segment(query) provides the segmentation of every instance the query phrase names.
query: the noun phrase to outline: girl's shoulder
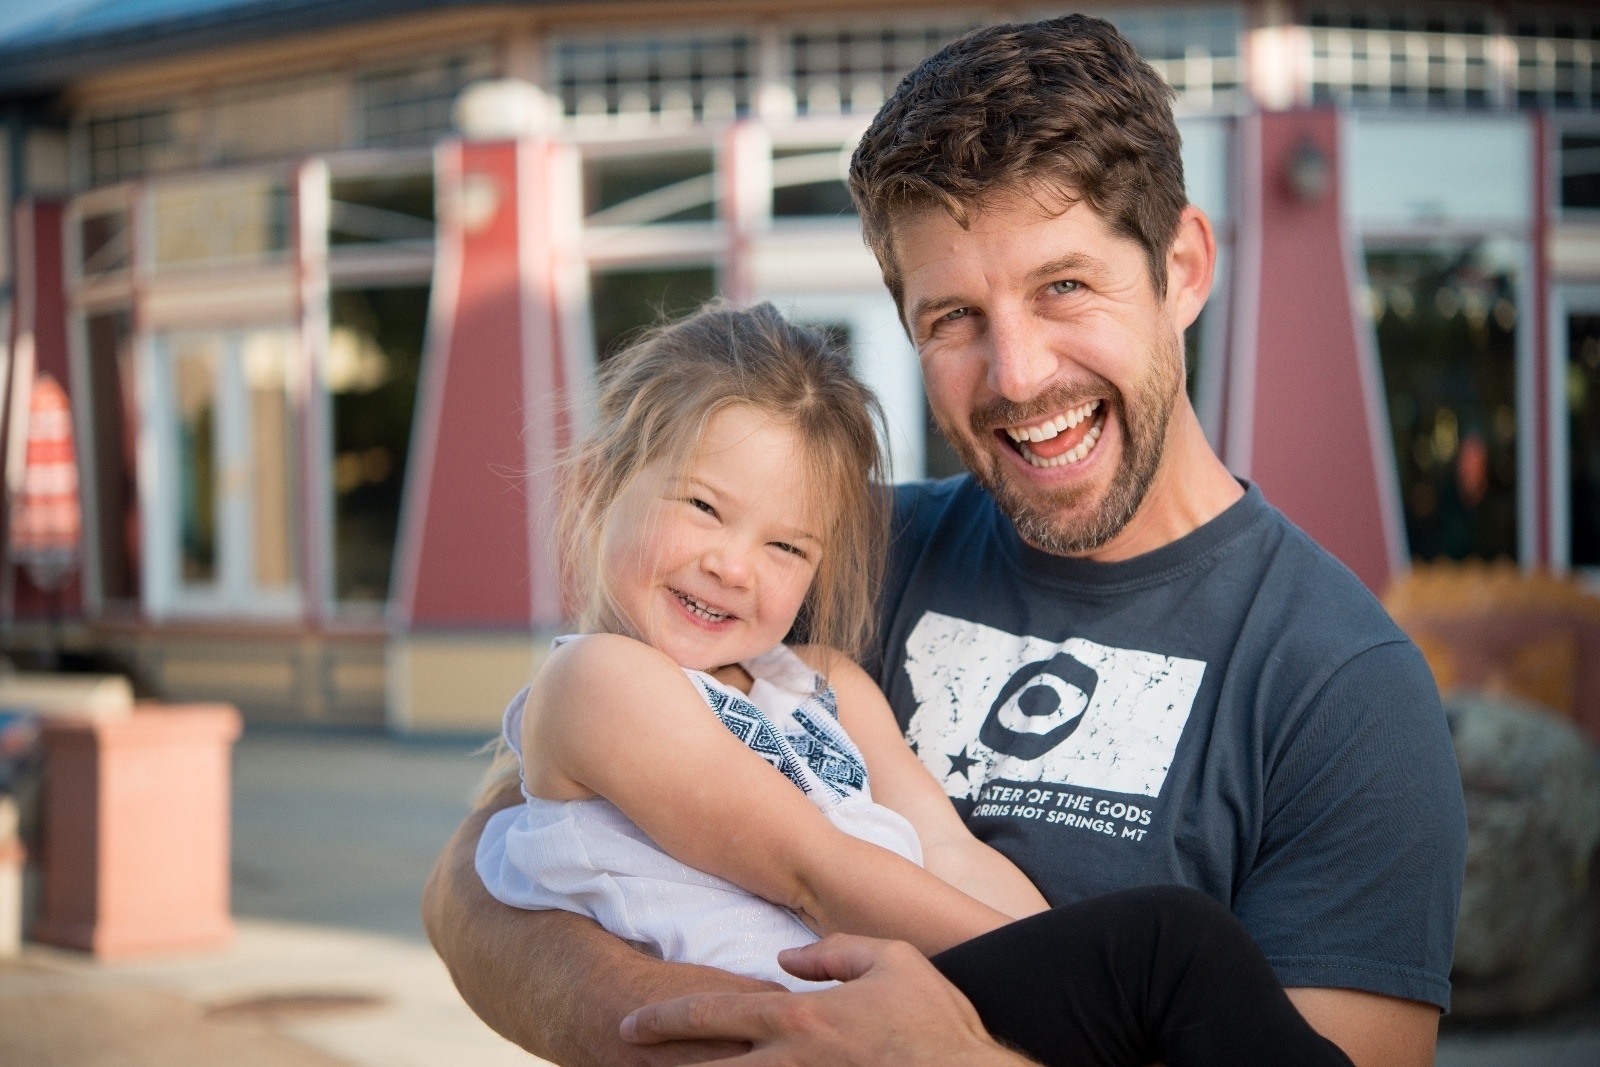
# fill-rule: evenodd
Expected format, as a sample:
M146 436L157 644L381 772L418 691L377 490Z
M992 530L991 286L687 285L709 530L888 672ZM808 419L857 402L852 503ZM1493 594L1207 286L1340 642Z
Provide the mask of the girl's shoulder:
M631 637L608 633L592 633L562 639L548 653L534 680L534 698L529 702L546 708L572 706L571 696L658 685L663 677L682 676L682 670L660 651Z

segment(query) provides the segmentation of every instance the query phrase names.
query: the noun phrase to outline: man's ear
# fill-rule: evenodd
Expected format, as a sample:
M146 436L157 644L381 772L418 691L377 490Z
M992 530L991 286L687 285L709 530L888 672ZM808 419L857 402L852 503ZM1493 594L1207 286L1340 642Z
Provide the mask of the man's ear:
M1210 295L1216 261L1215 237L1209 219L1199 208L1190 205L1182 212L1167 258L1167 289L1165 302L1176 326L1181 332L1194 322Z

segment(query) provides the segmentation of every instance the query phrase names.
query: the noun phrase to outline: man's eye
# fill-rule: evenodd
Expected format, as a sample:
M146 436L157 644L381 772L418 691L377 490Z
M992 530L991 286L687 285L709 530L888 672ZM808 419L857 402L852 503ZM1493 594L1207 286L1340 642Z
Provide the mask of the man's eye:
M1051 292L1058 295L1062 295L1076 291L1081 287L1079 282L1067 280L1060 280L1050 283L1049 288Z
M967 307L960 307L952 310L942 315L938 321L943 322L953 322L968 317L972 314L972 309Z

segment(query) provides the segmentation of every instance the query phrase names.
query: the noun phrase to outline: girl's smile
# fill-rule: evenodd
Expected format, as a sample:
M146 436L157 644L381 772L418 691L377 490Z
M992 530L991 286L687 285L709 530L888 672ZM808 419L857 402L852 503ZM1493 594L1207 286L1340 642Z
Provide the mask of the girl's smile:
M708 422L700 444L680 470L662 461L648 465L622 492L610 510L600 540L600 576L615 628L660 650L683 667L710 672L769 651L788 634L810 588L823 548L821 527L813 516L806 451L800 436L782 419L742 404L719 410Z

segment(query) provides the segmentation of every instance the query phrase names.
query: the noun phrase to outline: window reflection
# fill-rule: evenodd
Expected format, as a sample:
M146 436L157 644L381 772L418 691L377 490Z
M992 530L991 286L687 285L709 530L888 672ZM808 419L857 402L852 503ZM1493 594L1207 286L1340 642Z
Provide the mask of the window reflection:
M325 381L333 410L334 591L339 602L383 603L387 597L422 356L429 292L426 286L337 290L331 294L331 331Z
M802 217L853 218L856 212L843 177L849 154L836 146L778 148L773 151L773 197L772 212L775 217Z
M1563 209L1600 210L1600 131L1581 133L1563 133L1560 140L1560 202Z
M136 473L138 412L135 403L135 375L132 338L132 316L130 310L121 309L88 316L85 325L92 411L94 491L96 495L97 535L95 550L98 554L101 594L108 600L137 600L139 593L140 532Z
M176 418L179 557L181 578L185 585L214 583L218 577L216 473L216 392L221 343L217 336L181 338L173 343L172 386Z
M1568 316L1568 363L1566 385L1568 416L1571 521L1569 559L1574 567L1600 567L1600 314Z
M1463 246L1368 251L1366 309L1376 328L1411 556L1418 560L1517 557L1517 502L1516 331L1518 316L1514 246L1503 241Z
M648 326L687 314L717 294L714 272L710 266L597 271L591 279L591 302L595 351L601 360L606 358Z
M584 191L585 213L589 226L631 226L651 223L713 220L716 214L713 157L709 149L591 159L584 165Z
M159 267L243 263L267 259L287 250L289 234L289 191L285 181L264 177L247 177L168 185L157 188L152 195L154 223L154 263Z
M433 174L429 173L335 176L330 182L330 210L328 238L330 246L414 244L433 241L435 227L435 200Z

